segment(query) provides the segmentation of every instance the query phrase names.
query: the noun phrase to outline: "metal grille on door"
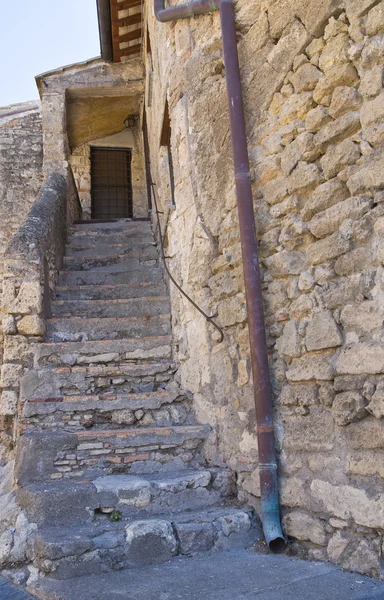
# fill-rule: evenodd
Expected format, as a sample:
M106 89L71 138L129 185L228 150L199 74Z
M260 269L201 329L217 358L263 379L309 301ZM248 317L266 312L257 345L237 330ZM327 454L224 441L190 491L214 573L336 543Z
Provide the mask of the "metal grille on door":
M110 148L101 148L91 147L91 185L92 207L92 219L104 220L124 218L133 218L132 182L131 166L132 158L132 153L130 149Z

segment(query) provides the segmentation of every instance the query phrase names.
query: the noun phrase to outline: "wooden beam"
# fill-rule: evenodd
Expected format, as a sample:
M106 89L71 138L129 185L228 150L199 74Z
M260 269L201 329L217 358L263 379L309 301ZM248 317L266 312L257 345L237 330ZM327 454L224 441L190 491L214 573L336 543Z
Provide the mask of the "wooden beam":
M135 54L139 54L141 51L141 44L137 44L135 45L118 51L117 56L120 60L121 57L129 56Z
M140 28L123 35L117 36L116 37L119 43L132 41L135 40L140 39L142 35L142 29Z
M129 16L122 19L118 19L116 23L115 22L113 18L112 19L112 23L117 25L119 27L124 27L132 25L141 23L142 21L142 14L141 12L134 15Z
M122 0L124 1L116 3L116 8L120 11L129 9L133 7L139 6L142 4L142 0Z

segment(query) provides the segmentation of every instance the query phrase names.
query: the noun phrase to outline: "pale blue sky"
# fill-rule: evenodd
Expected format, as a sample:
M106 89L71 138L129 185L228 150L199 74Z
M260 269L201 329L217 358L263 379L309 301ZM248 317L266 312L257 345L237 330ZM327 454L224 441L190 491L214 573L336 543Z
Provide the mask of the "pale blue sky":
M69 64L86 60L99 55L100 51L97 18L96 0L0 0L0 106L31 100L39 97L34 79L35 75Z

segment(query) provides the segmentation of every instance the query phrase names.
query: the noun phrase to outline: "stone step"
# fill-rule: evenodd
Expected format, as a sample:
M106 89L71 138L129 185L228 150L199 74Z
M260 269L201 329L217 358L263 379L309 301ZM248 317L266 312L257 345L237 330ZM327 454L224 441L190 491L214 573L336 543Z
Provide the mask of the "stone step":
M69 247L75 250L76 248L89 247L94 247L100 245L104 245L109 248L112 245L121 245L125 247L134 247L140 244L154 244L154 237L152 231L142 231L138 230L129 232L125 231L119 232L113 232L113 231L104 233L102 232L79 232L72 235L69 240Z
M176 388L169 389L148 393L115 394L111 393L83 396L77 395L60 398L42 398L30 401L24 403L20 422L25 430L63 429L74 432L93 426L99 426L111 428L119 428L123 425L143 427L150 425L163 426L169 426L177 424L195 424L190 400Z
M19 487L23 489L30 484L66 478L78 478L93 479L105 475L128 473L137 474L159 472L166 466L169 470L185 469L197 464L201 444L209 435L210 427L201 425L177 425L166 427L151 427L115 429L93 428L72 433L61 431L27 432L19 436L16 477Z
M65 261L69 263L74 259L81 257L85 259L103 256L128 256L139 253L144 254L157 252L157 248L152 236L153 235L149 235L144 238L140 237L129 238L123 241L119 244L112 244L101 242L96 240L92 242L87 238L83 241L76 244L67 245Z
M51 303L52 316L77 316L91 318L137 317L148 316L161 315L170 313L170 302L168 296L162 296L158 297L151 297L128 299L88 300L56 300Z
M18 498L30 521L41 525L65 525L77 522L84 522L100 514L108 515L117 510L120 517L127 518L139 517L144 518L150 515L170 515L191 510L203 509L222 502L233 496L235 491L234 476L230 470L187 469L188 470L156 474L136 475L106 475L89 482L65 480L28 486L18 493Z
M152 234L152 228L150 222L143 222L131 223L119 221L114 223L81 224L77 224L72 227L71 238L77 238L89 236L96 236L102 238L106 238L110 236L120 235L121 236L136 236Z
M93 395L101 393L140 393L156 391L164 388L176 370L176 365L171 360L155 360L138 363L104 364L93 366L77 366L61 368L41 368L32 370L26 373L21 381L21 396L23 400L31 400L56 398L60 399L67 396L82 395Z
M242 508L221 506L161 517L111 523L99 521L76 527L68 527L64 531L59 527L43 528L37 532L33 545L33 560L36 567L51 578L64 580L74 577L97 574L101 571L114 571L127 567L166 562L176 556L192 556L203 551L220 551L253 546L262 537L258 520L253 511Z
M162 296L166 294L166 284L162 281L155 283L148 283L146 282L134 284L108 285L90 285L56 286L54 296L57 300L97 300L118 299L143 298L153 296Z
M158 257L157 248L152 247L144 252L137 251L120 256L116 254L111 254L83 257L72 256L64 258L63 270L78 271L88 271L95 270L98 272L104 272L106 268L115 265L116 269L119 265L122 269L136 270L148 265L153 266Z
M172 350L172 338L168 335L163 336L134 338L127 338L116 340L108 340L77 342L58 342L33 344L34 367L55 366L68 366L113 363L120 363L129 360L153 360L159 358L170 359Z
M79 271L73 270L61 271L59 274L59 286L113 285L119 285L149 283L153 284L164 281L163 271L158 262L152 261L147 261L147 264L141 263L135 259L133 259L132 265L126 264L130 261L125 261L115 265L109 265L100 269L94 269L90 271ZM134 268L133 261L137 266Z
M72 226L75 231L78 231L94 229L98 231L103 230L114 230L123 228L128 229L151 228L151 223L150 219L143 219L121 218L122 219L104 220L93 220L79 221L75 222Z
M47 320L46 325L46 335L48 340L53 342L70 341L107 340L129 338L151 337L169 335L171 331L170 314L157 314L152 316L151 315L134 317L106 317L102 318L98 317L87 318L83 317L58 317Z

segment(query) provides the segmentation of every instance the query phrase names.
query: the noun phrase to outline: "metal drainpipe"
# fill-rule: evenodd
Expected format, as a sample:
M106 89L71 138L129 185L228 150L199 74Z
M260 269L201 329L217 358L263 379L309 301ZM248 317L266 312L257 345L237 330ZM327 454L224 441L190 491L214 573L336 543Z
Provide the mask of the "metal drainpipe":
M268 356L266 340L262 294L250 173L240 72L237 45L234 6L232 0L192 0L186 4L164 9L164 0L154 0L155 16L161 22L171 21L220 9L231 134L243 263L254 389L258 441L262 518L264 536L271 551L277 553L284 551L286 543L281 527L273 414L269 375Z

